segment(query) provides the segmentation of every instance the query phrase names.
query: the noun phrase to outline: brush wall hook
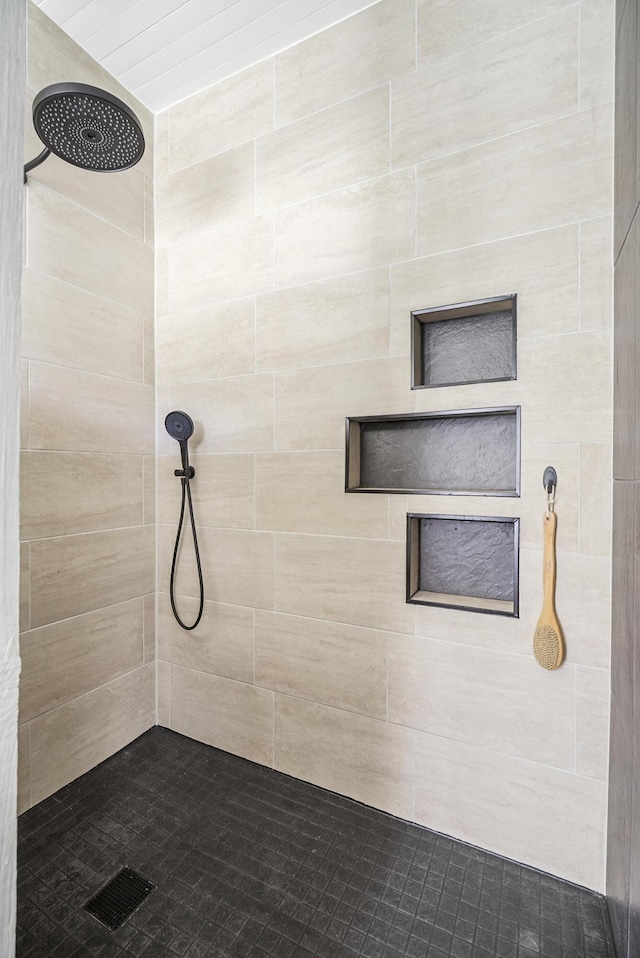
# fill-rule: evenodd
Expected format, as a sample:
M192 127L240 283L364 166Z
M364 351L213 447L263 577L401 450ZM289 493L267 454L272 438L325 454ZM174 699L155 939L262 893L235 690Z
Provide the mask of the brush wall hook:
M550 466L545 469L543 476L543 485L547 493L547 512L551 512L554 511L557 481L557 475L556 470Z

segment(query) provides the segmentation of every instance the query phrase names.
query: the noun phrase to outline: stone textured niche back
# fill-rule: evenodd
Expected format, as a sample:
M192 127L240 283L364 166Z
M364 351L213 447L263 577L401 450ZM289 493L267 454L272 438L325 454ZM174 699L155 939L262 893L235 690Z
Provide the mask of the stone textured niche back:
M502 311L479 316L422 323L422 352L423 386L434 386L509 379L514 378L513 333L513 321L510 313Z
M518 425L515 411L511 414L489 412L481 415L379 420L360 423L360 481L357 487L405 491L518 495Z
M516 379L517 374L516 347L516 312L517 294L445 306L412 311L412 389Z
M514 523L506 521L483 521L479 519L443 519L425 518L420 520L419 589L424 592L514 601L515 593L514 542Z

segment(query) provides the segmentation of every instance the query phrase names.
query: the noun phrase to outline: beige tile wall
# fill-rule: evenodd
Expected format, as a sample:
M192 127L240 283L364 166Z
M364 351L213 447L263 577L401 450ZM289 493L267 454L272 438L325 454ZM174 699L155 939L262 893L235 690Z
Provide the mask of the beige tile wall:
M195 418L195 487L208 600L202 624L193 634L181 633L172 621L166 591L178 500L175 446L159 431L159 720L184 733L601 890L606 796L611 526L611 224L613 0L383 0L359 14L157 116L156 248L159 422L171 408L183 408ZM507 404L522 404L522 498L502 500L343 494L344 416ZM521 617L517 620L405 604L404 525L407 510L517 515L522 519ZM518 293L519 381L410 392L410 310L511 293ZM558 607L567 642L567 663L555 674L540 671L532 655L532 635L541 605L542 469L551 462L559 469ZM185 550L179 584L185 617L197 610L195 573Z
M141 164L124 173L101 176L74 168L53 156L30 174L26 189L26 241L23 289L23 386L21 512L22 526L20 743L20 811L37 803L135 738L155 722L155 473L153 318L154 314L153 185L153 117L38 9L29 3L26 161L41 151L30 118L31 101L38 90L54 81L73 80L107 88L131 104L142 121L148 148Z
M612 0L526 2L382 0L372 8L156 116L154 168L151 117L138 105L150 143L144 162L105 189L53 159L33 173L28 189L27 258L24 281L22 614L24 675L21 708L21 805L25 809L121 746L154 722L153 687L158 686L158 721L188 735L598 889L603 887L610 600ZM522 404L522 498L504 500L343 494L344 416L507 404ZM404 519L408 510L521 516L521 619L515 620L406 605L404 597ZM518 292L519 381L410 392L410 309ZM175 625L166 592L179 500L175 447L160 425L171 408L184 408L196 420L194 500L201 538L207 600L202 624L190 634ZM559 469L558 607L567 641L567 664L555 675L539 671L530 650L540 603L542 468L550 462ZM118 88L37 9L32 9L28 102L41 86L65 78L71 61L80 80ZM197 613L197 581L189 549L181 550L177 602L186 619ZM158 531L157 683L154 549ZM157 346L157 429L154 437L155 342ZM562 809L550 830L548 808Z

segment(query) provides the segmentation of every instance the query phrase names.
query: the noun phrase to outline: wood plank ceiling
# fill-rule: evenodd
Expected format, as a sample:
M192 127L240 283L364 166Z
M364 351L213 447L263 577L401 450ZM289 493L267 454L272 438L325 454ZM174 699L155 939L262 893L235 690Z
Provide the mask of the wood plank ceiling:
M308 37L373 4L376 0L35 0L37 5L151 110L158 112L228 76Z

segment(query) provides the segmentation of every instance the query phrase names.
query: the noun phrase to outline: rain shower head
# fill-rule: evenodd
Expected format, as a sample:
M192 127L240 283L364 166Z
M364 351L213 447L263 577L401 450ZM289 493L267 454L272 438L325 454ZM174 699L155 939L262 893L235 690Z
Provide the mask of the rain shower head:
M25 174L45 159L52 152L67 162L87 170L112 172L124 170L136 164L142 157L145 147L144 137L140 123L134 112L124 103L109 92L84 84L67 82L49 85L36 95L33 105L33 121L37 134L45 145L45 150L25 166Z
M185 413L181 411L172 411L165 417L165 427L169 435L180 442L188 440L192 436L194 429L194 425L192 419Z

